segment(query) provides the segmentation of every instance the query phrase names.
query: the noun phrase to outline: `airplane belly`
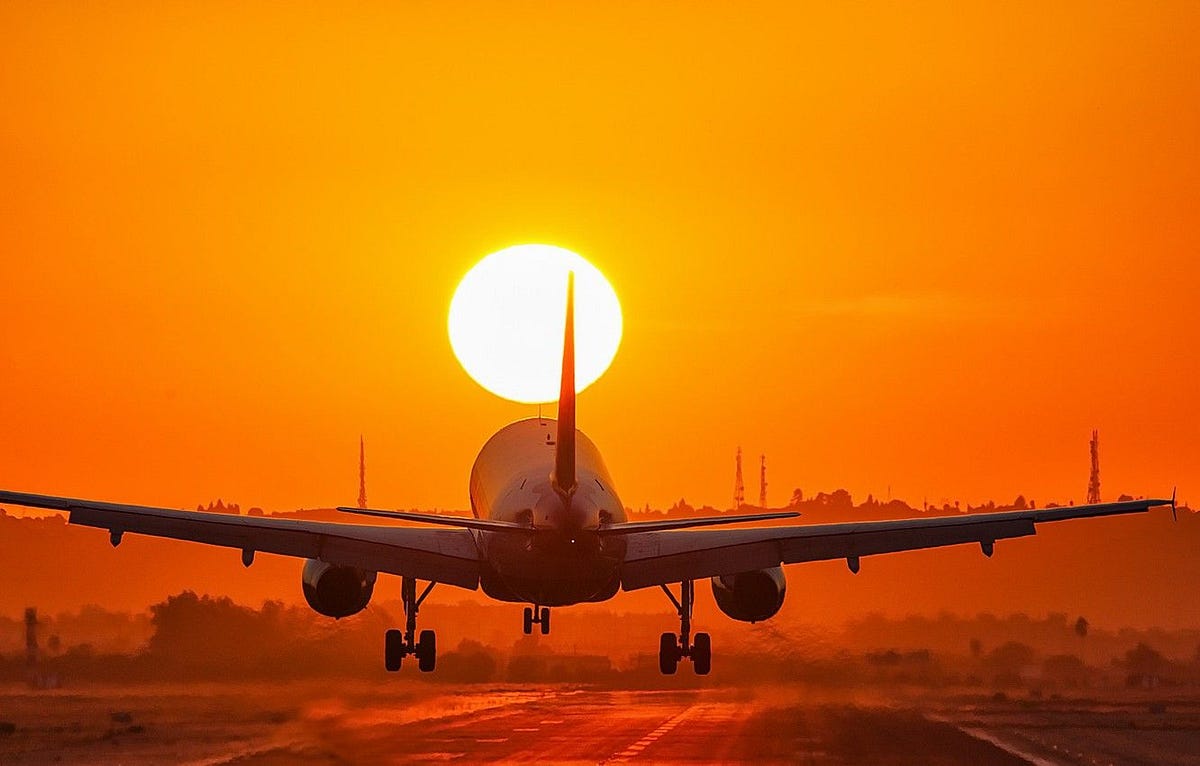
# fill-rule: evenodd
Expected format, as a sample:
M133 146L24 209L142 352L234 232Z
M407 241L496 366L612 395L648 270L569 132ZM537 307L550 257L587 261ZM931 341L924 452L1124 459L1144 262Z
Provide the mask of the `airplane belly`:
M484 548L488 565L485 575L481 579L481 586L489 596L498 600L530 603L545 606L562 606L611 598L619 590L620 568L625 552L625 541L621 538L600 538L594 534L576 537L572 544L570 538L549 539L553 534L539 533L528 535L505 533L497 534L487 533Z

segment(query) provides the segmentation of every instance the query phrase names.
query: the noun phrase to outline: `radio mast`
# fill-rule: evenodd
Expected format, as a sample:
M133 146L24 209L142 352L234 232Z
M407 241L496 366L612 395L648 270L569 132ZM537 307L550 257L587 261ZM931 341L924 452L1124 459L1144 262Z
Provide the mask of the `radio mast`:
M759 508L767 508L767 482L766 473L765 454L760 455L760 479Z
M367 508L366 480L365 477L365 447L362 435L360 433L360 458L359 471L360 485L358 499L358 508L363 509Z
M1088 486L1087 501L1089 504L1100 503L1100 478L1098 444L1098 430L1093 430L1090 442L1091 471Z
M742 468L742 451L739 445L736 455L736 467L734 497L734 509L737 510L744 506L745 502L745 492Z

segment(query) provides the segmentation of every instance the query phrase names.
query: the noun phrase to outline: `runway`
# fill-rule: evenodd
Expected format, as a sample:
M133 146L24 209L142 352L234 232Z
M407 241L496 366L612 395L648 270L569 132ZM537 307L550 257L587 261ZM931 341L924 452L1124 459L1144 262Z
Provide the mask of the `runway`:
M321 739L328 752L354 753L362 759L399 762L456 760L511 761L543 760L560 763L839 763L1018 764L1023 762L946 724L926 721L918 715L845 706L775 706L712 692L573 692L551 692L537 700L470 714L393 727L340 716L321 728ZM929 744L932 737L941 744L941 754L931 758Z
M601 691L555 687L446 688L420 684L390 687L310 685L182 687L109 691L0 694L0 716L16 724L16 731L0 738L0 762L7 764L92 763L274 766L288 764L455 762L520 762L583 763L971 764L977 766L1118 763L1188 763L1200 741L1195 708L1157 721L1113 720L1108 712L1036 710L1013 704L966 706L954 700L924 702L815 697L796 690Z

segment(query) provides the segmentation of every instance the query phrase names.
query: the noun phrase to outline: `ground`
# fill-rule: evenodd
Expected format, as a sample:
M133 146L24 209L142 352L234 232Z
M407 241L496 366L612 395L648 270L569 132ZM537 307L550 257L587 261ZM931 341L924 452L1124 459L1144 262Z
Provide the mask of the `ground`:
M392 685L340 682L150 686L37 691L13 687L0 690L0 764L172 763L241 765L511 761L540 760L559 763L973 764L1197 764L1200 758L1200 698L1175 695L1132 696L1124 693L1051 698L954 692L934 695L924 692L827 693L794 688L657 691L607 690L553 686L443 687L402 678Z

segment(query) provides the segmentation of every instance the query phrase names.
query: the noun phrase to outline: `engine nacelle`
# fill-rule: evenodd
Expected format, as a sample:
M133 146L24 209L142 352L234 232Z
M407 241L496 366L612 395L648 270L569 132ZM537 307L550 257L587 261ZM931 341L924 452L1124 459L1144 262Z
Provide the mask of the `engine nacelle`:
M352 567L336 566L318 560L310 559L303 565L302 586L305 599L312 609L322 615L335 618L347 617L363 610L370 601L377 576L375 572L366 572Z
M781 566L766 569L715 577L711 578L713 592L716 603L723 613L733 619L751 623L768 619L776 614L783 604L786 592L786 580Z

